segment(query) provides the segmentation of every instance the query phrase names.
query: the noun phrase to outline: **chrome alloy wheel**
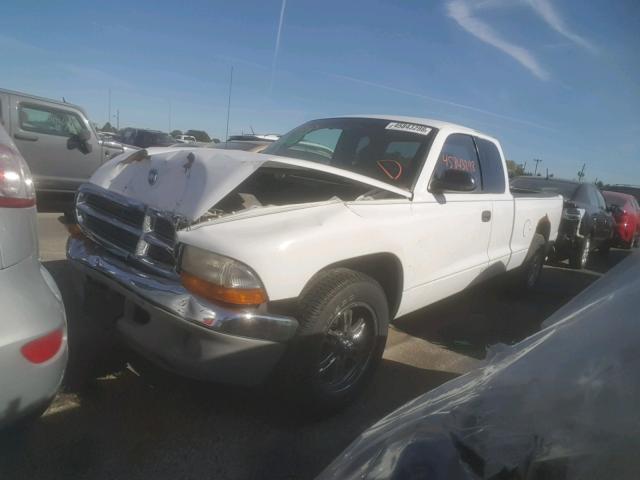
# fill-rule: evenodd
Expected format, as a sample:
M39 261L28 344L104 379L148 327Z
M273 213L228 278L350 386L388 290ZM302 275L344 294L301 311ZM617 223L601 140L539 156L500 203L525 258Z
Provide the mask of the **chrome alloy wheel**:
M376 316L371 307L364 303L354 302L341 309L330 322L324 338L317 368L317 374L319 382L322 387L335 392L341 391L349 388L358 380L370 362L375 343L375 334Z

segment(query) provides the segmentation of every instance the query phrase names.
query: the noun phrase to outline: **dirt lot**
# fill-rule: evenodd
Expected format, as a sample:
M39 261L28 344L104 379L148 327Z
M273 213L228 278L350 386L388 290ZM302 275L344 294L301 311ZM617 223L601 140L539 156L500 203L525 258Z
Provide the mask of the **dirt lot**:
M398 320L391 330L383 363L372 384L355 404L331 419L311 421L280 403L268 389L245 389L194 382L166 374L130 357L134 367L112 372L91 382L82 389L70 389L60 394L38 425L21 437L0 438L0 478L51 479L172 479L193 478L288 479L313 478L364 429L401 404L478 365L484 357L486 346L500 342L513 343L538 330L543 320L626 256L627 252L613 249L608 258L594 256L588 270L579 272L558 266L545 268L541 282L536 291L524 297L514 298L505 292L505 280L495 280ZM47 267L65 289L71 271L64 259L65 233L57 223L55 214L39 214L41 253Z

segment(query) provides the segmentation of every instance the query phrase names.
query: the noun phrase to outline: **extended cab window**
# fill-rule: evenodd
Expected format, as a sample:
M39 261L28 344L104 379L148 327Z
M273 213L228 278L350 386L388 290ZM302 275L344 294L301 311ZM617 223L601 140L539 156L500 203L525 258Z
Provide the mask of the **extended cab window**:
M475 138L480 160L482 179L482 188L484 193L505 193L505 180L504 169L501 156L496 146L493 142L480 138Z
M263 153L300 159L337 167L357 173L404 188L411 188L420 170L436 129L424 125L371 118L337 118L309 122L286 134L263 151Z
M75 113L48 107L32 105L20 105L18 110L19 114L20 127L22 130L51 135L68 137L74 134L80 134L85 128L79 116Z
M448 137L444 144L433 173L433 177L441 177L446 170L450 169L467 171L474 178L477 186L475 192L480 192L482 183L479 163L474 142L471 136L464 134L453 134Z

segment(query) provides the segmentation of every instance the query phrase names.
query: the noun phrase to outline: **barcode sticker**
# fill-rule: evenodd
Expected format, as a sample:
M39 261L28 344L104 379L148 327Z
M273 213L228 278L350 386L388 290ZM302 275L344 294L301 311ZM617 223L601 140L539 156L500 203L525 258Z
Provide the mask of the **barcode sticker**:
M423 135L428 135L432 129L426 126L417 124L400 122L390 122L386 127L387 130L394 130L415 133Z

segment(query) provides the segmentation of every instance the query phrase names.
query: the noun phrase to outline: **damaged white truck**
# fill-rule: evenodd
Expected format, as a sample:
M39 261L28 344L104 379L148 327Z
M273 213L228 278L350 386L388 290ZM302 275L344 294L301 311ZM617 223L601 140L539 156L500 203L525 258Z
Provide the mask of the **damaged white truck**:
M498 141L476 131L449 123L419 118L373 116L324 119L308 122L280 138L262 154L186 147L154 149L116 157L100 168L78 191L75 208L80 232L69 239L67 254L80 275L92 278L87 288L97 284L112 293L105 302L120 304L114 328L130 347L165 368L194 378L254 385L274 377L281 380L299 400L323 410L344 406L363 388L383 355L390 320L433 303L493 275L516 269L522 290L536 285L548 250L556 238L562 209L561 196L511 194L503 154Z

